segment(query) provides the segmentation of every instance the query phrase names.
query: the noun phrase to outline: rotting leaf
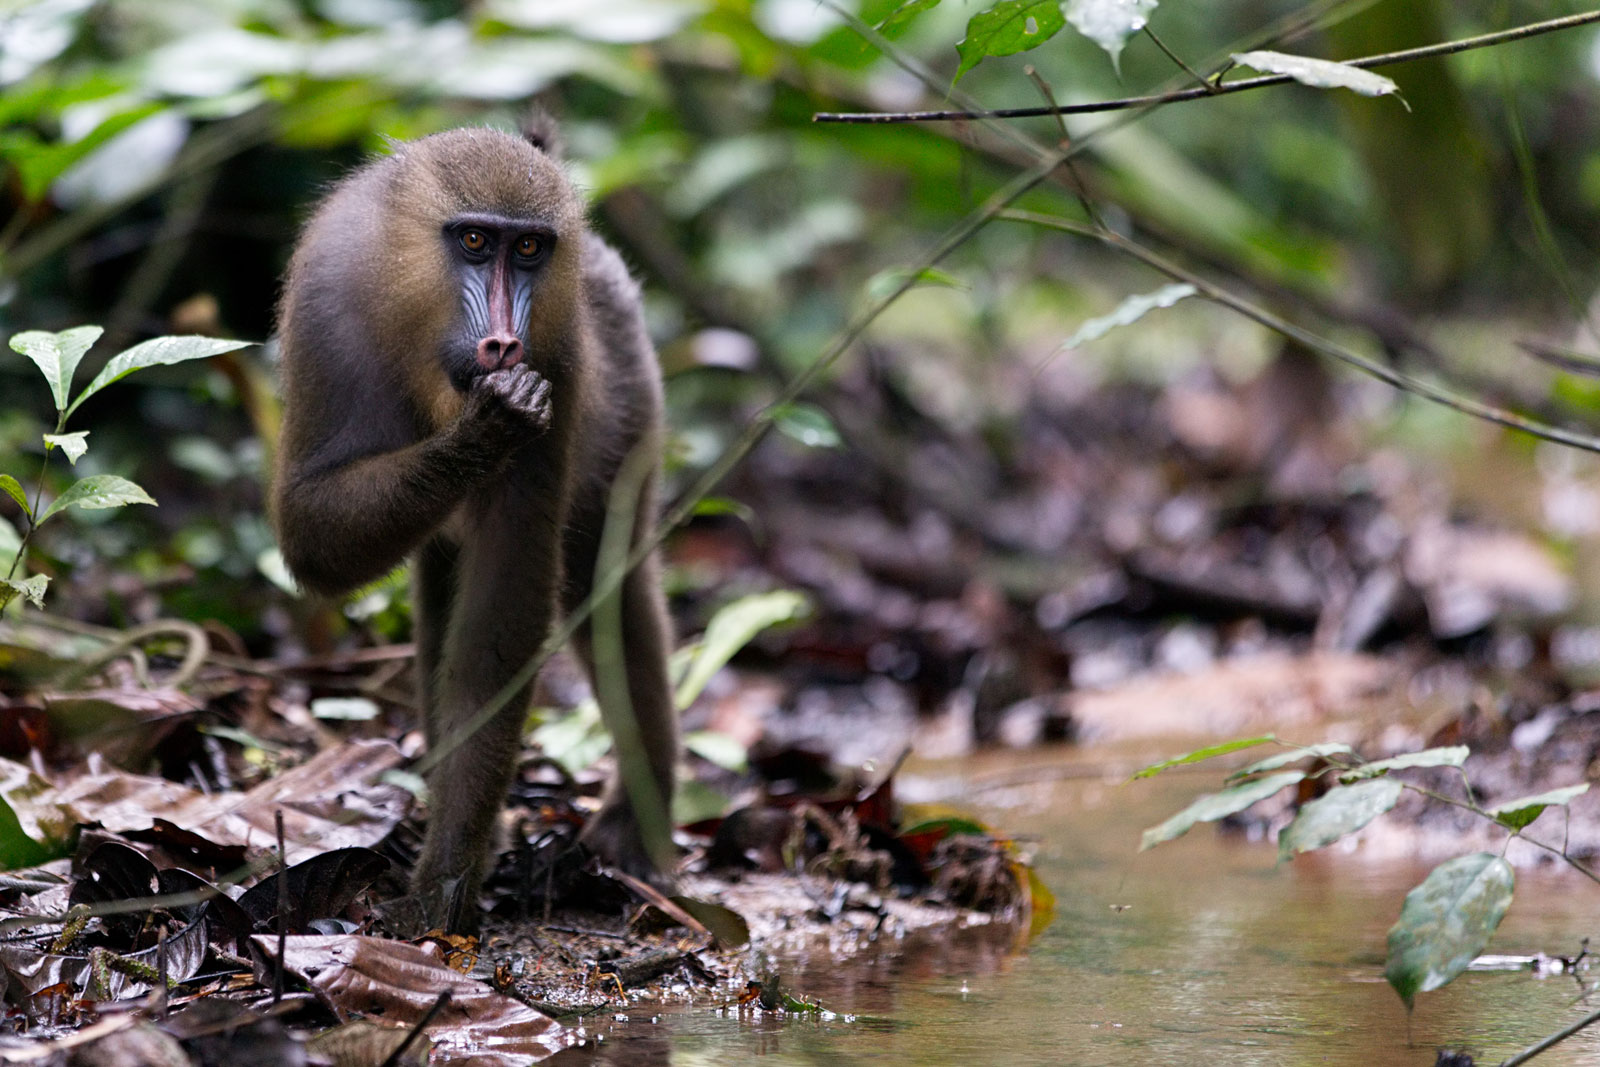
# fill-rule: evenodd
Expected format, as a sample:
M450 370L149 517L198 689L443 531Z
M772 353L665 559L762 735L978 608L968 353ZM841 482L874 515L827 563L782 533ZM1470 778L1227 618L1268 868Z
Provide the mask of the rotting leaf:
M1152 764L1138 771L1131 776L1129 781L1151 777L1173 767L1202 761L1244 749L1275 741L1275 735L1267 734L1258 737L1228 741L1196 750Z
M1433 748L1370 762L1341 773L1340 782L1349 783L1378 776L1392 770L1412 768L1447 767L1460 767L1471 752L1466 745Z
M278 878L287 878L288 930L303 932L313 920L334 917L388 868L389 860L373 850L359 847L333 850L314 857L263 879L244 893L237 903L253 920L258 930L276 930L279 900Z
M705 927L722 949L740 948L749 943L750 935L748 923L739 913L728 907L709 901L682 895L674 895L670 899Z
M545 1058L567 1045L567 1029L534 1009L444 966L429 951L403 942L351 935L288 937L285 942L285 967L305 981L342 1022L358 1017L378 1017L400 1026L414 1027L431 1010L441 991L449 989L452 999L425 1030L448 1062L459 1057L487 1067L509 1067ZM277 953L277 937L259 934L251 940L251 952L260 962L262 973L270 973Z
M1280 860L1325 846L1363 827L1379 815L1393 809L1405 787L1399 780L1385 777L1352 785L1336 787L1323 796L1305 804L1278 837Z
M1435 868L1424 881L1407 894L1399 919L1388 933L1388 960L1384 976L1410 1010L1416 994L1440 988L1462 973L1487 944L1512 900L1515 877L1509 862L1492 853L1482 852L1449 860Z
M4 795L0 793L0 871L36 866L55 858L55 854L43 844L30 838L25 832L17 815Z
M1216 821L1238 812L1290 785L1297 783L1307 777L1303 771L1285 771L1236 785L1217 793L1202 795L1182 811L1156 826L1143 832L1140 852L1182 835L1198 823Z
M1528 826L1540 816L1547 807L1568 805L1570 801L1589 790L1588 782L1577 785L1561 788L1497 804L1487 809L1487 813L1494 817L1500 824L1514 831Z

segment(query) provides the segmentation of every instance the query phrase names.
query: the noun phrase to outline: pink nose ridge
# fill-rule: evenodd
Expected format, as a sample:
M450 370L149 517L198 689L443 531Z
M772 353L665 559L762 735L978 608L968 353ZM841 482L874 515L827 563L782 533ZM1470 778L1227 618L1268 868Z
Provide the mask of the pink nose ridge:
M479 341L476 351L476 362L487 370L504 369L515 365L523 359L523 347L519 338L508 332L500 332L484 337Z

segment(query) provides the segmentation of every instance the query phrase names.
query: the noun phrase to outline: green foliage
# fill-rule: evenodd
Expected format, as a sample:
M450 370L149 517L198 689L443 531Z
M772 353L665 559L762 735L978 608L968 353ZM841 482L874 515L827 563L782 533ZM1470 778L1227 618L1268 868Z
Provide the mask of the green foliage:
M1270 734L1252 738L1228 741L1196 750L1152 764L1138 771L1130 777L1130 781L1151 777L1173 767L1190 764L1207 760L1244 749L1276 741L1276 736Z
M1407 894L1400 917L1388 934L1389 957L1384 976L1410 1010L1416 994L1440 988L1462 973L1488 942L1510 904L1515 880L1513 869L1502 857L1486 851L1443 862Z
M0 794L0 871L36 866L58 857L49 848L29 837L24 830L16 813L4 796Z
M1058 0L1002 0L993 6L973 16L967 24L966 36L956 45L961 61L952 81L959 82L964 74L986 57L1008 55L1033 49L1054 35L1066 24Z
M1309 777L1331 781L1323 795L1304 804L1278 836L1279 861L1327 846L1359 830L1396 805L1407 786L1394 772L1428 768L1462 768L1469 751L1465 746L1440 747L1369 762L1341 742L1292 747L1229 774L1230 788L1197 798L1185 810L1143 833L1141 851L1185 833L1197 823L1222 819ZM1486 945L1511 901L1514 878L1508 862L1492 853L1477 853L1444 862L1407 895L1399 920L1390 931L1386 977L1409 1010L1417 993L1439 988L1459 974ZM1514 834L1531 824L1546 808L1566 805L1589 789L1585 783L1484 807L1476 805L1469 787L1461 802L1431 791L1427 794L1494 822ZM1222 743L1152 765L1134 776L1146 777L1173 766L1200 761L1274 740L1269 736ZM1312 758L1325 765L1310 772L1276 770L1286 764Z
M10 348L32 361L47 381L56 413L54 432L42 435L46 465L52 452L59 448L73 466L88 452L87 431L63 432L68 418L85 399L136 370L159 365L169 365L246 347L249 343L200 337L162 337L136 345L113 357L102 371L73 399L71 392L73 380L83 358L103 332L100 326L82 326L58 332L24 331L10 337ZM0 611L19 597L40 608L49 578L43 574L24 579L15 576L36 529L59 513L74 507L89 510L119 508L133 503L155 505L155 501L138 484L113 474L93 474L72 482L41 512L36 512L22 483L12 474L0 474L0 489L18 505L27 524L27 533L18 539L12 526L0 519L0 563L7 571L0 579Z

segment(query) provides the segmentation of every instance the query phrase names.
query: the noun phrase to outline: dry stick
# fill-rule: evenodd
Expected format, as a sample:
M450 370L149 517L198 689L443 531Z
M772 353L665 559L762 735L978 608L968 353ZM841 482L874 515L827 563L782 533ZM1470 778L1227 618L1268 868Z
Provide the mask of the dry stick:
M431 1007L417 1023L401 1044L394 1049L378 1067L397 1067L402 1057L415 1042L425 1029L449 1003L452 998L452 991L448 987L442 990Z
M278 849L278 922L277 965L274 975L272 1000L274 1007L281 1001L286 967L286 937L288 912L289 908L285 835L282 809L275 809L275 826Z
M814 113L812 121L822 123L882 124L916 122L1040 117L1058 114L1080 114L1135 109L1205 98L1289 83L1295 80L1288 75L1266 75L1223 84L1206 81L1205 87L1081 104L982 110L938 110L894 112L836 113ZM1524 39L1600 21L1600 9L1458 40L1342 61L1347 66L1370 68L1442 56Z
M1600 453L1600 437L1543 423L1410 376L1305 330L1171 262L1129 238L1108 230L1101 230L1069 220L1027 212L1007 210L1000 216L1010 221L1020 221L1096 239L1131 256L1169 277L1189 284L1210 299L1270 329L1313 349L1354 367L1394 387L1477 418L1575 448Z
M1159 50L1193 79L1207 94L1214 95L1219 91L1218 84L1222 75L1233 65L1231 62L1214 76L1216 81L1207 78L1194 69L1163 42L1147 22L1142 28L1142 32L1156 45Z

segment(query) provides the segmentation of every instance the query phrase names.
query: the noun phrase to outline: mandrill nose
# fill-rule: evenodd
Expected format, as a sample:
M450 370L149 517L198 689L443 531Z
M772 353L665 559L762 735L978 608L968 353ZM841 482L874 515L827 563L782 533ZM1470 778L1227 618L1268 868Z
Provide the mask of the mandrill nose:
M512 367L523 360L523 345L514 333L500 332L482 338L479 342L476 351L476 361L483 368L490 371Z

